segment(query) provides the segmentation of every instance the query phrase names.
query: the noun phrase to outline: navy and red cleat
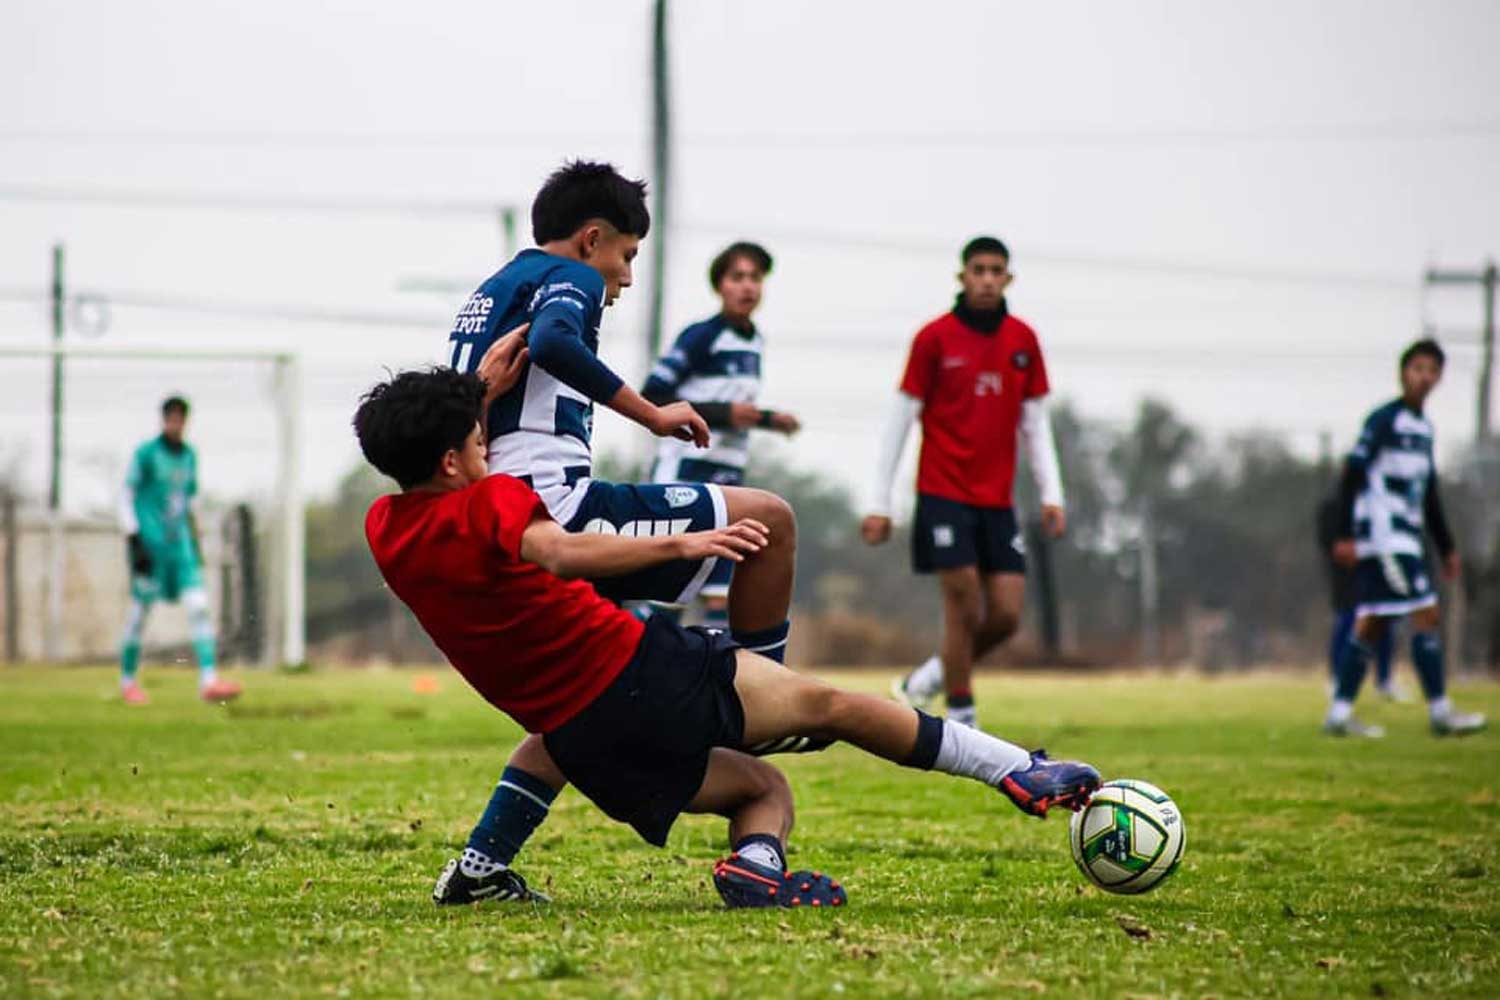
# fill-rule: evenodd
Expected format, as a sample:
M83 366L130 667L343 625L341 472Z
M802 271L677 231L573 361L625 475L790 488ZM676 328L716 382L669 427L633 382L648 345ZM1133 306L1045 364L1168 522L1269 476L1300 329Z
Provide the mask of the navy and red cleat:
M714 885L729 908L761 908L772 907L795 908L837 908L847 905L847 895L840 883L817 871L784 871L747 860L736 853L716 862L713 869Z
M1051 807L1059 806L1076 812L1087 804L1092 794L1101 786L1100 773L1092 766L1079 762L1051 760L1043 749L1031 752L1030 767L1012 772L1003 779L998 787L1020 810L1043 819Z

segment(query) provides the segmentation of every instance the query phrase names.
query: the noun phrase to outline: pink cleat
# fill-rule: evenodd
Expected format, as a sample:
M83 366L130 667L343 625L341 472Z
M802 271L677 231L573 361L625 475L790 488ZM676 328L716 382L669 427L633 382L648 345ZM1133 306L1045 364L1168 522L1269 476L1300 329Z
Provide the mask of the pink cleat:
M232 682L220 679L216 679L200 687L200 698L206 702L219 704L231 701L239 697L242 691L241 686Z
M121 685L121 699L128 705L147 705L150 700L148 695L138 682L132 681Z

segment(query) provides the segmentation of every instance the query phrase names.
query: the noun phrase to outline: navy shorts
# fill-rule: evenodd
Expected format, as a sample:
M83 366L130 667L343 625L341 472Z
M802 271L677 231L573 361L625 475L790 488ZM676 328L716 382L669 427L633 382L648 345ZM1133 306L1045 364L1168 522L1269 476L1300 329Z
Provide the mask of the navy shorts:
M584 500L564 527L568 532L644 536L674 535L723 527L727 524L727 509L720 487L710 484L615 484L594 480L587 485ZM613 601L650 600L668 603L687 603L699 593L720 560L714 557L703 560L671 562L626 575L593 581L599 594Z
M659 458L653 470L653 481L660 483L708 483L724 486L739 486L744 484L744 471L741 467L698 459L683 457L668 463ZM700 591L703 597L727 597L735 564L727 560L718 560Z
M912 559L915 572L923 574L974 566L983 574L1011 573L1024 574L1026 568L1023 539L1019 532L1013 508L979 507L928 494L919 494L912 531Z
M744 731L744 710L734 686L736 673L735 646L723 633L681 627L659 615L649 619L635 655L612 684L576 716L544 736L546 749L569 782L613 819L630 824L647 842L664 847L669 829L702 787L712 747L740 747Z
M1387 554L1360 558L1356 568L1356 615L1361 616L1397 617L1436 604L1438 600L1425 557L1403 554Z

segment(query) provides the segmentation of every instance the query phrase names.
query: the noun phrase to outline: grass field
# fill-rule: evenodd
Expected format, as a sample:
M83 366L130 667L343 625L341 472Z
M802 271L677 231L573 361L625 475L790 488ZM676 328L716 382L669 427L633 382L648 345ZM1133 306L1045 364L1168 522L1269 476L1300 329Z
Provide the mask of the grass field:
M708 865L723 848L723 825L700 817L681 820L666 851L653 850L567 791L516 867L555 896L551 907L437 910L427 898L435 874L464 838L519 731L446 673L436 694L414 694L409 671L326 672L303 676L248 675L245 701L226 710L195 703L184 671L147 672L155 703L141 710L117 705L107 670L0 669L0 995L33 996L711 996L1500 996L1500 733L1447 742L1428 737L1420 707L1366 706L1393 734L1385 743L1331 742L1316 735L1322 689L1314 678L987 679L978 687L983 722L1011 739L1095 761L1108 776L1141 776L1169 790L1183 809L1189 837L1183 868L1155 894L1116 898L1085 886L1067 856L1065 819L1036 822L977 784L896 769L846 748L784 762L800 798L794 862L835 872L850 887L851 907L840 912L725 912L709 884ZM1468 685L1456 692L1462 704L1500 714L1500 687ZM848 683L881 686L882 676L842 675Z

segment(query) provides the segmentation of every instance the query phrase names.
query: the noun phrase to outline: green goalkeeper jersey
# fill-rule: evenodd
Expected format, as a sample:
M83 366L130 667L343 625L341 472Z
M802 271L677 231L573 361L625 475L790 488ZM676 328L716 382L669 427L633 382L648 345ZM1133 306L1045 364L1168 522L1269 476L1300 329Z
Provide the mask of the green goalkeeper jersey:
M143 542L151 548L171 550L194 545L189 517L192 499L197 492L196 455L192 447L184 443L174 446L159 436L140 446L133 455L126 480L137 529Z

